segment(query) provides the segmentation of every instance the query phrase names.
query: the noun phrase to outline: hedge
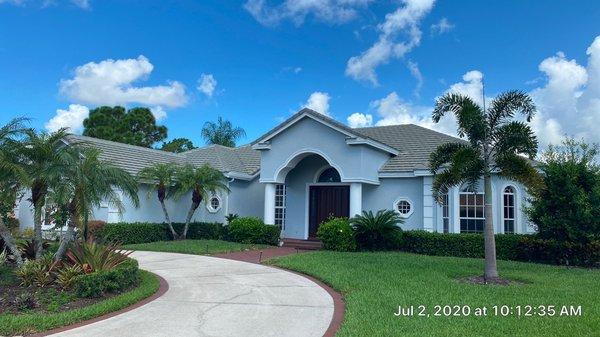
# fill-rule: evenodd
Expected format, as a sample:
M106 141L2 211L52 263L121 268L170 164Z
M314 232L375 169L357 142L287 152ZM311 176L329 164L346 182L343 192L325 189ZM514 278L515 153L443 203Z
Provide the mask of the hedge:
M137 261L132 259L128 259L112 270L104 271L99 271L88 274L81 275L76 277L74 282L73 289L76 296L90 298L95 297L99 297L106 293L111 293L120 292L139 282L140 274Z
M173 239L167 225L166 224L148 223L136 222L138 223L119 223L107 224L95 230L94 236L101 241L117 241L123 244L130 244L145 243L159 241L168 241ZM222 239L224 235L223 225L219 223L205 223L199 222L197 223L190 223L187 235L187 239ZM173 223L174 229L179 233L181 233L185 224L181 223Z
M543 240L534 235L512 234L495 234L497 258L503 260L511 260L540 263L592 267L600 267L600 241L595 241L589 244L578 244L567 242L560 242L553 240ZM422 231L404 231L402 245L398 249L409 252L428 255L479 258L484 258L484 239L482 234L452 234L434 233Z
M277 245L279 242L281 230L279 226L269 225L264 224L261 219L254 217L241 217L233 220L230 225L227 226L227 234L226 239L231 241L249 244L262 244Z
M353 229L350 224L348 218L330 218L319 226L317 232L317 236L321 241L325 250L344 251L354 251L357 247Z

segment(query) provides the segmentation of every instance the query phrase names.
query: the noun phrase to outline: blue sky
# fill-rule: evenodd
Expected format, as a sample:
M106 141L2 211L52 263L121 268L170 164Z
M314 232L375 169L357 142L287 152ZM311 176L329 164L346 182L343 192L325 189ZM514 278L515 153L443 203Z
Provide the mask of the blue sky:
M186 137L201 145L200 130L204 122L222 116L245 128L248 135L242 142L251 141L306 104L350 125L380 125L411 122L451 133L454 127L451 119L434 126L427 117L436 97L448 91L455 91L481 98L481 78L485 81L486 97L512 88L531 92L541 109L533 125L543 143L558 141L564 133L596 141L600 138L591 126L600 121L600 43L599 34L600 1L450 1L417 0L395 1L352 0L219 1L0 0L0 124L15 116L30 116L38 129L70 126L77 133L88 109L105 104L151 107L169 129L169 138Z

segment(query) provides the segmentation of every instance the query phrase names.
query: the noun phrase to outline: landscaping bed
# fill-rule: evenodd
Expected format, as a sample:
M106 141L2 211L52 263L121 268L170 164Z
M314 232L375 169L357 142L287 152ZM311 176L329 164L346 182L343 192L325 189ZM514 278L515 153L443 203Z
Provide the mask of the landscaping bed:
M499 336L581 336L596 335L600 328L600 304L597 292L600 287L600 270L594 269L573 268L507 261L498 261L498 268L501 276L514 282L504 285L481 285L464 282L465 278L482 274L483 260L479 259L429 256L398 252L339 252L321 251L316 253L296 254L269 260L268 263L316 277L343 294L346 305L345 317L341 328L336 336ZM494 315L492 306L505 306L513 307L522 306L581 306L581 315L572 316L558 315L517 315L516 308L506 316ZM434 305L467 306L473 310L469 316L434 316ZM399 306L416 308L413 316L395 316ZM487 316L474 316L474 310L479 307L488 307ZM417 315L419 305L425 306L430 317L422 317Z

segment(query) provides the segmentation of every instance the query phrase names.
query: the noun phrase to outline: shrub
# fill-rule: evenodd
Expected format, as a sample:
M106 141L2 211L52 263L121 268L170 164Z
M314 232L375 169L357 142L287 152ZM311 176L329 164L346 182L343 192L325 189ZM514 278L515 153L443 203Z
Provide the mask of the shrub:
M79 242L73 245L67 253L67 256L71 263L78 266L86 273L112 270L127 260L127 256L132 252L118 252L120 248L119 244L114 243L106 244L99 244L92 241L87 242Z
M119 223L107 224L100 229L96 231L96 239L107 242L110 241L116 241L125 244L131 244L152 242L159 241L165 241L170 240L164 224L147 223L137 223Z
M22 252L23 258L30 259L35 259L35 241L32 239L25 239L21 240L17 240L17 248ZM49 243L47 241L43 241L42 246L43 250L45 250L49 247Z
M105 221L97 220L91 220L89 221L88 222L88 232L90 237L96 237L97 232L101 230L106 224L106 222Z
M140 276L137 261L132 259L128 259L115 268L110 270L103 270L81 275L75 277L73 284L73 289L76 296L90 298L95 297L99 297L107 293L120 292L137 283Z
M383 250L397 248L400 242L402 230L398 225L405 221L395 212L391 210L379 210L375 215L370 211L363 211L362 215L359 215L349 220L354 229L356 242L359 249L370 250Z
M249 244L266 244L275 245L279 244L280 230L279 226L265 225L261 219L254 217L241 217L234 219L228 227L227 232L227 239L235 242L239 242Z
M68 289L72 288L75 283L76 277L83 274L83 270L77 265L72 265L70 266L66 265L58 270L56 278L56 283L60 285L64 289Z
M39 306L39 304L33 293L27 292L29 293L22 293L16 296L14 300L13 301L14 305L19 309L17 310L23 311L33 309Z
M186 239L190 239L197 240L203 239L218 240L223 238L223 225L219 223L194 222L189 224L188 230L187 234ZM182 233L185 225L184 223L173 223L173 226L177 233ZM169 238L172 239L171 235L172 234L168 233Z
M238 218L239 218L239 216L238 214L230 213L225 217L227 224L231 224L232 221Z
M38 260L27 260L22 266L15 270L15 274L21 281L21 285L29 287L30 286L35 285L39 287L44 287L50 284L54 281L55 275L54 275L56 266L60 263L53 261L53 257L51 254L47 254Z
M329 218L328 220L320 225L317 231L317 236L323 244L323 248L327 250L344 251L352 251L356 250L356 241L354 235L354 231L347 218Z
M600 267L600 241L593 241L586 244L567 242L563 242L555 240L547 240L532 236L521 239L518 243L516 259L523 261L563 265L591 267Z

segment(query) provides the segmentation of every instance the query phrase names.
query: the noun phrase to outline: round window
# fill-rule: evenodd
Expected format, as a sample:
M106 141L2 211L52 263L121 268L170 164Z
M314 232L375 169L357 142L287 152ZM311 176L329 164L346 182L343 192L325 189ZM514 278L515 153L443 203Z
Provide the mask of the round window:
M395 201L394 205L394 209L401 217L406 218L407 218L412 214L413 210L412 204L410 200L406 198L400 198Z
M219 197L217 196L212 196L207 204L207 208L209 212L213 213L218 212L221 206L221 201Z

